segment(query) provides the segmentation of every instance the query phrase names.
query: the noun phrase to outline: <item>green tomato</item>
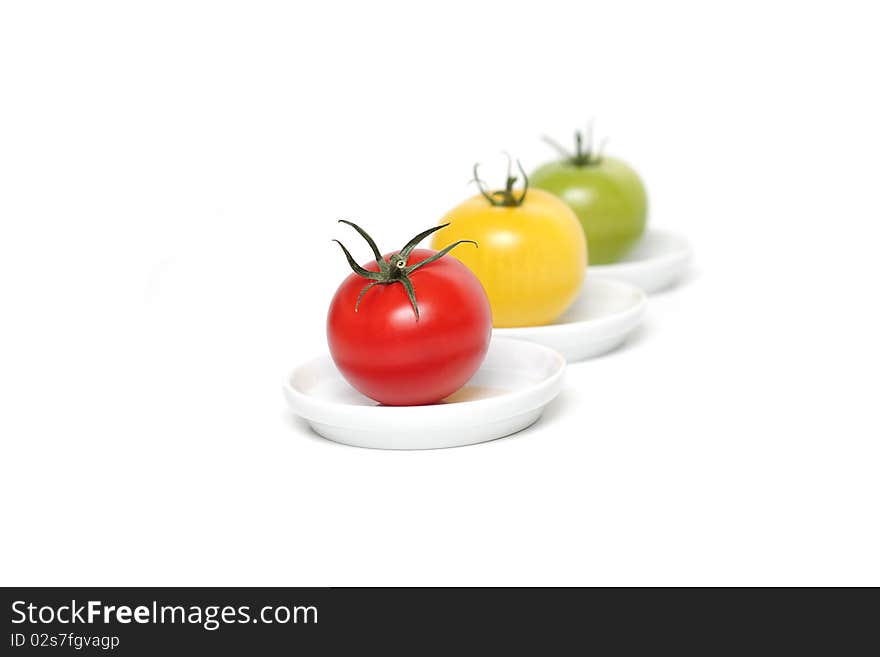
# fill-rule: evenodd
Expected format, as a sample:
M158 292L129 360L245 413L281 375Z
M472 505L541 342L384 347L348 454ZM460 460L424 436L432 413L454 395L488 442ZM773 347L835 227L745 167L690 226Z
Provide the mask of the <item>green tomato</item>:
M606 264L618 261L634 246L644 232L647 214L647 195L637 172L621 160L582 152L579 134L577 154L541 166L531 174L529 181L531 185L549 192L563 200L577 215L586 236L590 264Z

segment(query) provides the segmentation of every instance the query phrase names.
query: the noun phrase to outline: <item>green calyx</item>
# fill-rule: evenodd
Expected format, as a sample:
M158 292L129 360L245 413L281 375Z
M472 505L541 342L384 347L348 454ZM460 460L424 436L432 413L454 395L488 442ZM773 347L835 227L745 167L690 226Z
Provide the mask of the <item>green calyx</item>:
M419 310L412 281L409 277L417 270L443 257L459 244L468 243L478 246L477 242L470 240L460 240L453 243L429 257L412 265L407 265L407 261L412 252L419 243L433 233L449 225L448 223L440 225L424 231L414 237L397 253L392 255L386 260L381 254L374 240L361 227L347 220L338 221L351 226L363 237L370 247L379 268L378 272L367 270L359 265L345 246L338 240L334 240L341 248L353 272L362 277L371 281L361 291L355 304L355 312L357 312L361 301L366 293L377 285L387 285L399 282L404 288L415 313L416 320L419 321Z
M607 139L602 140L598 147L594 149L593 134L593 127L591 122L586 130L586 143L585 145L584 134L579 130L575 132L575 149L574 153L565 148L550 137L544 136L543 140L563 156L567 162L574 166L578 167L595 166L602 162L604 146L607 142Z
M473 182L476 183L481 194L493 207L517 207L523 204L527 194L529 181L526 173L519 160L515 161L523 179L523 188L519 195L514 194L514 184L518 181L518 177L512 175L512 162L508 155L508 161L507 176L504 190L489 191L484 182L479 178L478 171L479 163L475 164L473 170L474 177Z

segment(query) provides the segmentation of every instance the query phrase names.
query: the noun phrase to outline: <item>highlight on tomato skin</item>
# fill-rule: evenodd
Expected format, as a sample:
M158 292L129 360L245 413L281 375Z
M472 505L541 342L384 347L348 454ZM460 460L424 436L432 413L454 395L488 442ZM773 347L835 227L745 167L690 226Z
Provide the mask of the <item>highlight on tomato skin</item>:
M400 406L434 404L459 390L478 370L488 351L492 327L491 309L485 291L477 277L450 251L478 250L475 241L461 238L438 250L415 248L425 238L445 227L437 226L422 232L399 250L382 254L370 236L356 224L342 221L354 228L370 246L374 259L362 265L358 264L345 246L338 242L352 271L340 284L330 304L327 317L327 336L331 357L342 375L357 391L382 404Z
M617 262L631 250L643 235L647 221L648 202L644 184L635 170L622 160L604 155L602 145L594 149L591 125L586 140L581 132L575 132L575 150L571 152L549 138L544 139L560 153L561 158L538 167L530 176L533 185L557 196L571 208L579 220L589 245L591 263L599 265Z
M523 180L522 189L514 188L519 178L511 172L512 166L510 162L505 187L490 191L479 177L478 167L474 166L474 178L480 192L443 215L448 228L433 234L432 247L441 249L466 236L480 243L480 249L461 249L455 254L481 281L489 298L495 328L546 325L557 319L577 298L584 280L588 257L587 242L577 217L567 205L552 194L529 186L529 179L518 161L519 173Z

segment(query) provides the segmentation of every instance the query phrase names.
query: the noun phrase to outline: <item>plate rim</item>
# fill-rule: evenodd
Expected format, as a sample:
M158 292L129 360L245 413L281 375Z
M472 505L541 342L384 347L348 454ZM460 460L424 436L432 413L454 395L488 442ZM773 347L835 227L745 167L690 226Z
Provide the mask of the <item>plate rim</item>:
M583 330L587 326L597 329L613 323L624 323L632 319L637 319L645 313L648 303L648 295L642 288L631 283L610 277L591 278L584 285L596 283L602 285L623 288L634 294L637 300L634 305L619 312L593 319L587 319L564 323L516 327L493 328L493 336L496 331L505 331L498 337L516 339L516 335L523 335L529 333L559 333L579 329Z
M401 420L419 415L441 415L449 413L451 408L468 408L476 405L499 410L507 406L514 406L519 398L538 395L539 401L526 407L516 408L514 414L530 412L549 403L559 393L553 391L560 387L567 367L567 361L558 351L544 345L502 336L497 337L493 335L492 340L515 344L517 348L544 351L555 360L555 369L550 375L531 386L494 397L461 401L453 404L439 404L408 406L359 405L325 401L297 390L292 384L292 380L297 371L311 364L329 360L332 365L332 357L327 353L309 358L290 370L283 380L282 389L291 410L305 420L341 427L350 427L356 425L356 417L396 417ZM340 408L345 409L345 417L339 417L331 422L321 416L325 414L338 414ZM312 410L317 411L317 416L313 414Z
M678 242L678 248L674 251L648 258L632 261L626 261L597 265L588 264L587 271L592 271L593 275L601 275L613 278L616 271L671 263L685 262L693 258L693 248L689 239L679 232L662 228L654 228L648 230L646 234L660 234L672 238Z

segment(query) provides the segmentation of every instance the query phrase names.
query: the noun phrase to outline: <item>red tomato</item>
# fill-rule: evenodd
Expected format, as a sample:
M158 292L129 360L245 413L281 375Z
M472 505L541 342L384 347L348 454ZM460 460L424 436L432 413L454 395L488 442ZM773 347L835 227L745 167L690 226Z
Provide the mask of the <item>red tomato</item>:
M360 273L343 246L354 272L343 281L331 301L327 321L327 334L330 351L337 368L351 385L366 396L386 405L418 405L438 402L460 389L478 369L486 354L491 336L492 318L487 296L479 280L464 264L452 257L442 257L415 268L410 275L400 274L411 282L415 304L408 294L406 282L400 280L380 281L365 278L364 271L375 278L381 274L378 260L364 265ZM407 272L420 263L436 255L436 250L405 248L382 256L385 272ZM405 251L409 254L404 259L399 255Z

